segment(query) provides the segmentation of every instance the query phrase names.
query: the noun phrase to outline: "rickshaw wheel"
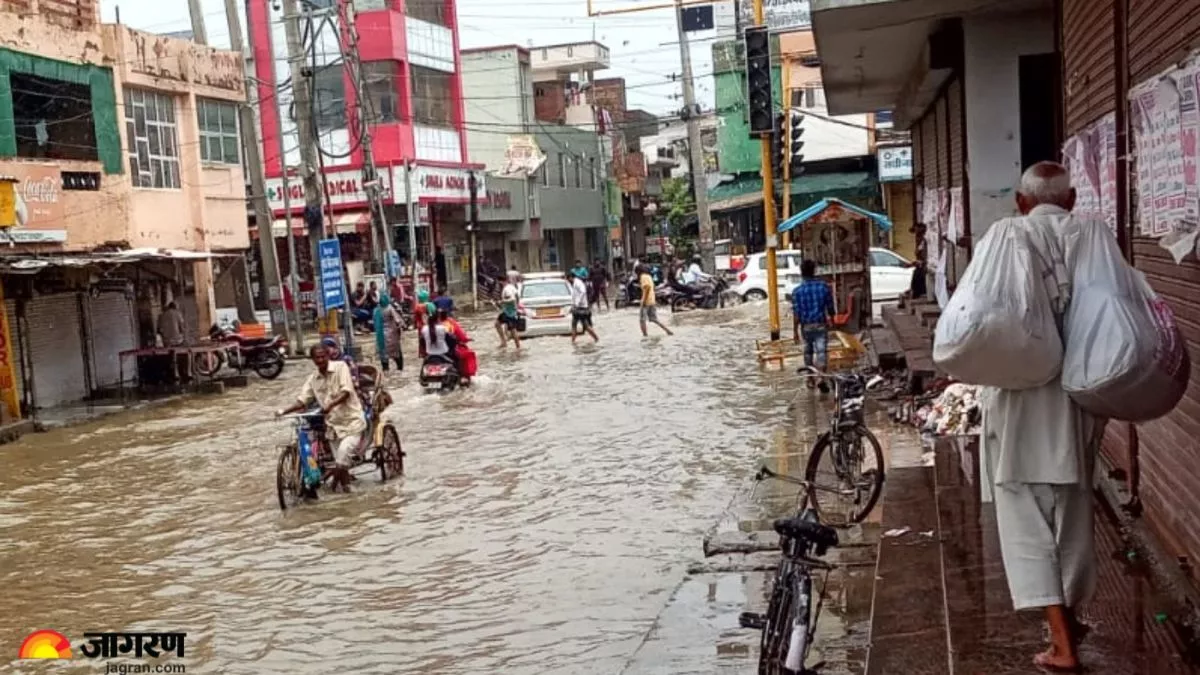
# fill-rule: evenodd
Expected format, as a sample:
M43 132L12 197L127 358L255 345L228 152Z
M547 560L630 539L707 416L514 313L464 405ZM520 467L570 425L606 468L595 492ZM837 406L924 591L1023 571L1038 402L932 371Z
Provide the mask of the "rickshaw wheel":
M301 501L301 487L300 464L298 449L295 444L290 444L281 451L277 467L277 492L280 509L285 510L295 507Z
M404 475L404 454L398 433L392 423L386 423L383 431L382 444L376 455L382 481L386 482L390 478Z

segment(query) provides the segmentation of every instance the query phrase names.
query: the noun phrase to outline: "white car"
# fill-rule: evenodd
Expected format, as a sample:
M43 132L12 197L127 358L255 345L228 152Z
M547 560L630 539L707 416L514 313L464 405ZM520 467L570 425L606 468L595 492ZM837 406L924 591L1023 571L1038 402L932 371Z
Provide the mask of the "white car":
M563 273L532 273L523 275L520 299L526 310L526 330L521 333L521 337L534 337L550 335L571 335L571 289Z
M870 270L871 294L874 302L896 300L910 287L913 271L911 262L888 249L872 247L869 251L871 261ZM738 284L734 289L744 300L751 301L767 299L766 282L766 253L757 253L749 256L745 267L738 276ZM783 296L790 299L791 290L800 283L800 267L803 257L801 251L783 250L777 252L778 285Z

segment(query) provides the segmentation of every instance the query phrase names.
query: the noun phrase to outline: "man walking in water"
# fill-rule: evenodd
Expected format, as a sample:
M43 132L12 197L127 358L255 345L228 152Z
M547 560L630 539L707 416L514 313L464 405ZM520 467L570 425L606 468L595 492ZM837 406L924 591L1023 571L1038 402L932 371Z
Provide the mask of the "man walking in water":
M502 348L506 348L509 334L511 334L516 349L520 350L520 339L518 329L520 319L519 314L519 302L520 292L519 287L521 276L515 267L508 273L507 281L502 290L501 295L500 311L495 322L495 328L500 338Z
M571 340L574 345L581 330L591 336L594 342L598 342L598 337L592 326L592 314L589 302L589 295L587 287L584 281L574 269L567 274L570 279L572 303L572 313Z
M657 316L655 286L653 279L650 274L647 266L641 265L638 270L641 293L640 312L640 328L644 337L648 336L647 323L653 323L664 331L668 336L673 335L672 331L660 322Z

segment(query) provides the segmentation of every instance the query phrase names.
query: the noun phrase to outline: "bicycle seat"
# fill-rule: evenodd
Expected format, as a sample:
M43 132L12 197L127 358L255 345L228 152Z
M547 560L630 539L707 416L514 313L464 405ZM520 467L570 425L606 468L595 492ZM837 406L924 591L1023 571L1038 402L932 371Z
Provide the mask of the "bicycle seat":
M774 528L777 533L783 536L806 541L821 549L838 546L838 536L836 530L831 527L812 521L801 516L795 517L778 519L774 521Z

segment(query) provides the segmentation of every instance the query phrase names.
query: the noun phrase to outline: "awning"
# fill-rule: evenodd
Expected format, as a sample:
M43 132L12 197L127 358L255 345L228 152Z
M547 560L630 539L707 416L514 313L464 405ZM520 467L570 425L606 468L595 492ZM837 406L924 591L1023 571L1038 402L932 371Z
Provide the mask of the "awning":
M277 218L272 223L272 236L275 238L287 238L287 233L286 226L287 218ZM294 237L295 236L303 237L307 234L303 218L294 216L291 220ZM257 227L253 230L257 233Z
M79 268L101 265L110 265L114 266L146 260L185 260L190 261L211 259L215 257L243 255L241 252L222 253L218 252L200 252L177 249L138 248L112 252L57 256L31 256L27 255L9 256L0 256L0 271L11 274L34 274L51 267L68 267Z
M821 200L797 214L789 218L779 225L778 232L782 233L799 227L804 223L820 214L837 209L848 211L871 220L879 228L884 231L889 231L893 228L890 219L881 214L875 213L849 203L833 198L828 198Z
M831 192L848 191L860 191L874 188L876 183L871 173L865 172L839 172L835 173L806 174L792 181L791 195L819 195L824 196ZM727 210L746 207L762 203L762 179L758 176L747 176L716 186L708 191L710 211Z
M344 234L365 233L369 232L371 220L370 213L365 210L334 215L334 231L338 234ZM272 223L272 233L275 238L286 238L287 234L286 228L287 218L277 218ZM291 218L294 237L307 237L307 230L302 217L295 217ZM257 228L251 228L252 236L257 236Z

